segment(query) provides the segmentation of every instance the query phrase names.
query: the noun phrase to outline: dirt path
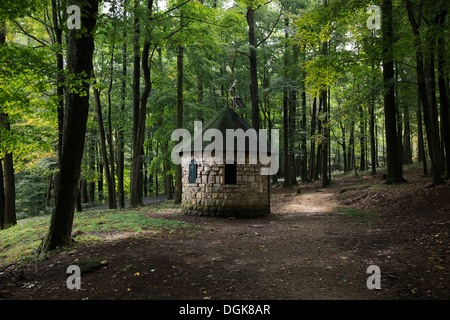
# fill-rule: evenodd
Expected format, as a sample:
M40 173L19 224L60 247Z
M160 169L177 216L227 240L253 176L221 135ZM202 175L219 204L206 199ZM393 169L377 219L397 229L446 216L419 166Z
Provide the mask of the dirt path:
M169 212L148 214L155 217L180 220L197 226L172 232L167 231L156 237L148 235L100 243L60 253L46 260L24 266L20 271L9 269L0 274L0 298L15 299L159 299L167 300L190 299L198 300L249 299L291 300L306 299L449 299L449 209L450 187L444 186L425 190L420 184L384 189L357 189L343 193L339 192L349 185L362 183L358 180L336 179L330 187L323 189L314 184L302 186L300 195L293 189L273 188L272 214L266 218L247 220L189 217ZM66 286L66 268L75 261L95 257L108 261L107 266L82 276L81 290L69 290ZM370 203L375 203L382 214L369 225L348 215L337 212L336 207L351 203L353 207L364 206L364 199L371 199ZM377 264L381 271L381 290L368 290L366 283L368 278L367 267ZM404 207L413 196L416 208L401 211L400 203ZM432 200L437 206L426 206Z

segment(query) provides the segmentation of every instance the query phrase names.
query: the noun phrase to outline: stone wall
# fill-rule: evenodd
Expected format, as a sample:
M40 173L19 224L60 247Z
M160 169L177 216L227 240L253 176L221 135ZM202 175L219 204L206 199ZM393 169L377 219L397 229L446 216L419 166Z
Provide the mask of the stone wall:
M270 211L270 204L268 188L268 177L260 174L261 167L264 167L260 163L256 164L238 164L236 166L236 184L224 184L225 176L225 164L216 164L212 158L202 158L196 160L197 166L197 177L195 183L189 183L189 167L192 157L182 157L182 181L183 185L182 206L183 213L190 215L209 216L238 217L243 217L248 218L268 215Z

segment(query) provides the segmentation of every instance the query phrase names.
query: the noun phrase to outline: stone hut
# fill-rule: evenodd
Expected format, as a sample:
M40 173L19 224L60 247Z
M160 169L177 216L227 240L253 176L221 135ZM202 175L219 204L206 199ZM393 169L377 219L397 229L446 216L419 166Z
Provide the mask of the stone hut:
M241 129L245 132L252 127L230 107L223 107L202 129L202 136L209 129L219 130L223 136L223 149L217 152L223 152L222 163L216 160L214 151L205 156L203 152L201 157L195 155L195 139L191 153L185 154L181 157L182 169L182 210L184 214L202 216L214 216L244 218L267 216L270 212L269 175L261 175L261 168L269 166L261 164L260 157L256 157L257 161L248 161L257 148L252 147L247 143L244 150L240 150L234 141L234 157L232 163L225 158L228 148L225 139L227 129ZM202 141L200 152L205 150L210 141ZM245 154L245 161L238 157L238 151L246 151L239 154Z

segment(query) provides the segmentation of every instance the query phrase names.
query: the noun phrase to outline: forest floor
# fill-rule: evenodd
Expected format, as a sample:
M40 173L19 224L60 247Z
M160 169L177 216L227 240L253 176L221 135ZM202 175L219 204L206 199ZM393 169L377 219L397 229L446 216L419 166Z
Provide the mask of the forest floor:
M178 220L197 226L193 228L180 228L155 235L124 233L99 242L62 251L45 260L30 263L20 267L10 266L0 272L0 299L33 300L47 299L70 300L95 299L208 300L240 299L245 300L348 300L413 300L418 299L446 300L450 298L450 280L449 269L450 255L449 238L450 188L449 184L428 188L430 179L421 175L421 171L417 169L404 172L409 184L385 186L381 175L352 177L348 176L335 177L330 186L322 189L319 182L299 186L301 191L279 187L272 188L271 214L264 218L245 220L186 216L180 214L179 210L153 213L147 213L152 217ZM97 258L104 261L104 266L81 276L81 289L68 290L66 268L73 263L87 258ZM367 267L377 265L381 272L381 289L369 290L366 284L368 278Z

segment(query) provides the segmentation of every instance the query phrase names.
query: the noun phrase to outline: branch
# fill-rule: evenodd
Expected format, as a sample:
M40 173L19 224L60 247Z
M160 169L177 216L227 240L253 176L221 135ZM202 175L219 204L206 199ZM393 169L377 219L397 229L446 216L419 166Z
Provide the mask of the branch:
M163 16L177 9L191 1L192 0L186 0L186 1L174 7L169 9L152 19L153 20L155 20L159 18L159 16Z
M255 47L257 47L261 44L263 43L270 37L279 21L282 15L283 6L280 10L280 13L276 21L272 27L268 35L264 39L257 43Z
M249 59L250 57L250 55L244 52L237 50L234 51L234 52L242 54L248 57Z
M186 16L172 16L176 18L181 18L181 17L192 20L202 23L204 23L210 25L216 26L222 28L229 28L233 25L221 25L213 22L202 20L198 18Z
M267 1L266 3L258 5L258 7L257 8L252 11L255 11L259 9L259 8L268 4L272 2L272 0Z
M21 25L15 20L14 19L14 23L18 26L22 33L31 38L45 47L46 46L50 44L48 43L40 40L26 31L25 31Z
M165 40L169 38L175 34L183 29L193 21L191 20L190 20L185 24L183 25L179 28L168 35L167 36L163 38Z

